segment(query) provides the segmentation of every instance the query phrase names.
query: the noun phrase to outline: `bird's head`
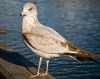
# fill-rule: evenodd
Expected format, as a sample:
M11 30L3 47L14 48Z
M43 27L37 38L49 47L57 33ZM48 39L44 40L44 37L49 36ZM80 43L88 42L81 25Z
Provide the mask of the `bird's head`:
M30 2L25 4L24 3L23 9L21 13L21 16L37 16L37 9L35 5L36 4L34 4Z

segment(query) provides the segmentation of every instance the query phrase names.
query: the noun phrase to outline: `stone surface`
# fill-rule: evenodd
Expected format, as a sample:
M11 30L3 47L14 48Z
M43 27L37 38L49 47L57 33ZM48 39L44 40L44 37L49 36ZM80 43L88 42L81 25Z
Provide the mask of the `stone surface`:
M30 62L22 56L16 52L10 52L0 49L0 73L7 79L30 79L29 76L33 74L36 74L37 70L37 66L35 65L31 62ZM42 76L44 77L40 76L42 77L38 76L40 77L30 78L33 79L55 79L53 77L49 75L50 76ZM1 76L0 79L2 78Z

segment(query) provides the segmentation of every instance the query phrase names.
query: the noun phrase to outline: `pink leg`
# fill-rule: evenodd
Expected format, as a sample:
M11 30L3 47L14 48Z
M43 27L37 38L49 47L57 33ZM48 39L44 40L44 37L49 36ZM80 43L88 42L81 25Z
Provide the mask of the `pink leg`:
M38 76L40 74L40 70L42 62L42 57L40 57L38 65L38 69L37 74Z
M46 63L46 72L44 73L39 74L40 76L44 76L48 75L48 68L49 60L47 58Z
M47 58L46 63L46 71L45 75L48 75L48 70L49 60Z
M39 76L43 76L48 75L48 70L49 60L47 58L46 63L46 72L44 73L40 73L40 70L42 62L42 57L40 57L38 65L38 70L36 75L33 75L29 77L31 78Z
M42 57L40 57L39 60L38 66L38 70L36 75L32 75L28 78L31 78L36 77L40 75L40 70L42 62Z
M40 76L44 76L48 75L48 70L49 60L47 58L46 63L46 72L44 73L39 74Z

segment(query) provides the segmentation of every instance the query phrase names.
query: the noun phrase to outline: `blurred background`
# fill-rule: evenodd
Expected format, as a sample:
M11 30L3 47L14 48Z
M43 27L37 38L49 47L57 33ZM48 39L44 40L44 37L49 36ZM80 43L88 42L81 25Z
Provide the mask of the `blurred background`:
M30 2L36 3L36 5L38 8L38 14L40 22L47 26L49 26L57 31L68 40L75 44L78 47L84 50L91 52L91 53L100 54L100 0L0 0L0 28L7 30L7 32L4 36L0 37L0 42L2 42L6 43L9 47L14 49L14 51L18 52L23 56L33 62L37 65L38 63L38 56L35 56L37 55L31 53L32 51L27 48L24 44L21 33L21 29L22 17L19 15L22 10L23 3ZM74 60L70 58L53 58L55 59L51 59L49 66L49 73L55 77L57 79L100 79L100 64L97 64L93 62L85 63L81 63ZM42 66L44 70L45 68L45 62L43 62Z

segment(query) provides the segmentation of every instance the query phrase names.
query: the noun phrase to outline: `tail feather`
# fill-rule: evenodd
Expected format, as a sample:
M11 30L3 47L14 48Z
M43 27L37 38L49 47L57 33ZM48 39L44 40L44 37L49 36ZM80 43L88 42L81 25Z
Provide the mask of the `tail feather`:
M100 55L93 54L82 50L80 50L77 55L78 56L75 56L76 59L82 62L86 62L94 59L100 59Z
M76 53L65 53L65 55L69 55L73 57L81 62L85 62L92 61L98 62L97 61L93 59L100 59L100 55L93 54L82 50L78 50L80 51Z
M95 62L97 61L93 59L100 59L100 55L93 54L83 50L81 50L77 47L72 44L73 43L67 42L65 43L60 43L64 46L67 46L67 49L69 49L69 51L73 51L77 53L67 52L69 53L64 53L64 55L69 55L73 57L82 62L95 61Z

